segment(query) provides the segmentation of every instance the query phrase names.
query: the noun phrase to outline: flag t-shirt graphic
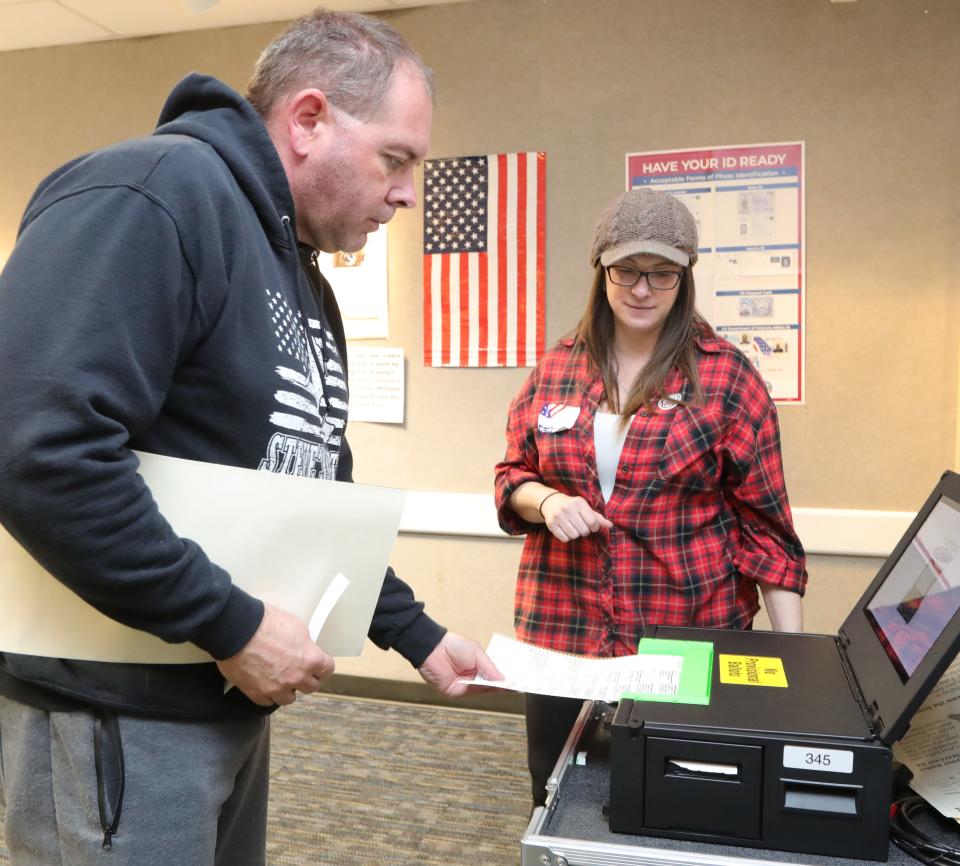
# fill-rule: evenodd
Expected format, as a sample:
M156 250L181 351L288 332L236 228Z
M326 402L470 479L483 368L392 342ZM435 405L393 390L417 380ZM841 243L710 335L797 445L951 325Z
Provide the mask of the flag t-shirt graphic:
M347 387L340 355L333 336L325 321L309 318L305 330L299 311L292 308L280 292L267 291L267 299L280 359L275 369L279 385L273 396L277 404L268 421L276 431L271 436L259 469L284 474L335 480L347 415Z

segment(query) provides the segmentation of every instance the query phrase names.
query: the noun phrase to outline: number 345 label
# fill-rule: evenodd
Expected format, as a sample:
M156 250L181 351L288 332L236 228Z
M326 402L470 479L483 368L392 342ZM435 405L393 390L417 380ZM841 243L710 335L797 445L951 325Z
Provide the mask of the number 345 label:
M848 750L840 750L822 749L799 746L784 746L783 757L783 766L787 768L811 770L838 773L853 773L853 752Z

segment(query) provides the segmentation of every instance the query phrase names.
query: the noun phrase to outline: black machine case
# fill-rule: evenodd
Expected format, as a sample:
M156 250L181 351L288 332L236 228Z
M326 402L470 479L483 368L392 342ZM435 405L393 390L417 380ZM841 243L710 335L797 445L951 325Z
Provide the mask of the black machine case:
M960 475L947 471L836 636L685 628L652 627L644 636L713 642L714 650L710 705L620 700L611 725L609 825L612 831L874 860L887 860L892 758L890 746L906 732L911 718L960 648ZM780 664L787 680L785 687L722 681L722 669L731 659L752 658L761 669L769 658Z

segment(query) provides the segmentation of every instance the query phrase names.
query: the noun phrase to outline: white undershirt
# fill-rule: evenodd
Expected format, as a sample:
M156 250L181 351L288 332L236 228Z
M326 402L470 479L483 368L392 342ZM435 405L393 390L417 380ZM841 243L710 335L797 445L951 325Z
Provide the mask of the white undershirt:
M604 502L608 501L613 491L618 466L624 443L630 426L629 422L621 428L620 421L622 416L618 414L598 411L595 416L594 430L597 470ZM630 422L634 419L631 415Z

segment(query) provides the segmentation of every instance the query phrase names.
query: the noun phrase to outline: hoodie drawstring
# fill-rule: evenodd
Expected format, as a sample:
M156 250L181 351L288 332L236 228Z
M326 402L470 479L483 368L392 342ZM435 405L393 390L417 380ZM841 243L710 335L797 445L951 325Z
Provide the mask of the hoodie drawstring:
M324 380L325 366L322 358L318 356L316 347L312 338L305 311L307 307L308 300L312 291L309 286L304 287L305 277L303 273L298 251L299 247L290 216L285 215L280 218L291 246L294 259L295 281L297 291L299 312L309 350L316 365L321 391L325 391L325 384ZM317 303L321 304L318 298Z

